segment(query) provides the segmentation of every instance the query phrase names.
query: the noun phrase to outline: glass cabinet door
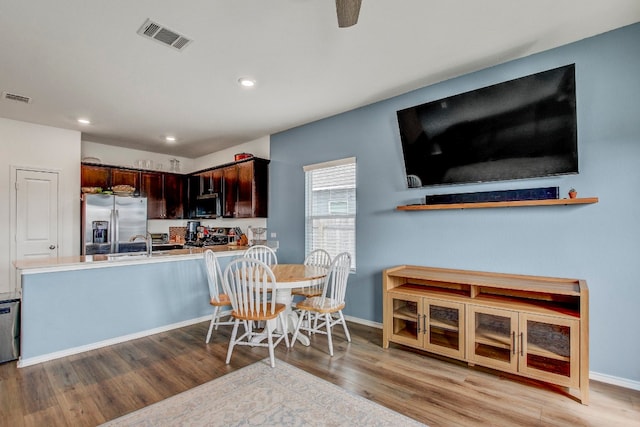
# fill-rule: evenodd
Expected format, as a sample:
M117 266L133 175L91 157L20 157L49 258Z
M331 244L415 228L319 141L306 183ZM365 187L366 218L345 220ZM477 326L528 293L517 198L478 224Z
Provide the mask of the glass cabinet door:
M465 355L464 340L464 304L428 298L424 300L424 306L425 324L426 322L424 349L447 356L464 359Z
M517 372L518 361L516 337L518 324L518 312L477 306L469 306L470 326L468 344L468 358L470 362L507 371Z
M519 368L520 372L536 378L571 387L579 386L579 321L570 319L521 313L520 318L520 355Z
M390 303L390 307L392 311L392 325L391 336L395 342L404 343L411 345L417 345L421 346L423 341L423 325L420 317L422 310L422 298L409 295L393 294L389 293Z

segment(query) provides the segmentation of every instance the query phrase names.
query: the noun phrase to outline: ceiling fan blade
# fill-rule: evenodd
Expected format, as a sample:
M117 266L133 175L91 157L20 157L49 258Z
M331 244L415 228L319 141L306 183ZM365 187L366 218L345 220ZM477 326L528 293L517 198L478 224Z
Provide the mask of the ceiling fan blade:
M336 7L338 22L338 26L341 28L349 27L354 25L357 23L362 0L336 0Z

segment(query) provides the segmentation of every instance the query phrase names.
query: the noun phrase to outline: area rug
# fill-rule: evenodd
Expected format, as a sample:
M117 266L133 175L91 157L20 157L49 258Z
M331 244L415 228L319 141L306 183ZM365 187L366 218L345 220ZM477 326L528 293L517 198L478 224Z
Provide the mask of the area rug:
M102 426L322 426L424 426L418 422L303 371L280 360L276 360L276 368L270 368L268 358L167 399L106 423Z

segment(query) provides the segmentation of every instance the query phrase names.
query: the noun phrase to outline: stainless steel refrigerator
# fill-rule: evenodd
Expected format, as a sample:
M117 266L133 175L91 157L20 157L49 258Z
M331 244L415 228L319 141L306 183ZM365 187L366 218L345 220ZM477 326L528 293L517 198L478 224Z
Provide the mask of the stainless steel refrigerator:
M111 195L93 194L84 194L82 202L82 255L146 251L146 241L141 238L131 241L137 236L147 236L147 199L142 197L123 197Z

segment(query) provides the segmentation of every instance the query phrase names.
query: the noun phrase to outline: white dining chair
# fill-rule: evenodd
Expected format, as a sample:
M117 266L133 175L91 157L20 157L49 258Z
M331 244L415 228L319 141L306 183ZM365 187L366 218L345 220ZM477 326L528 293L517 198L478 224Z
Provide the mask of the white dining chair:
M208 331L205 342L209 344L213 329L217 330L219 325L230 325L235 324L231 318L231 303L227 294L219 292L223 289L222 283L223 277L219 262L213 251L207 249L204 254L204 259L210 298L209 304L214 307ZM226 317L230 318L227 320L221 320Z
M334 325L342 324L347 341L351 341L350 336L342 310L346 305L345 300L346 290L351 264L351 257L346 251L337 255L334 259L329 268L329 272L324 281L321 295L308 298L296 304L296 308L304 313L300 316L292 339L291 346L294 345L300 330L306 330L313 333L327 334L329 352L333 357L333 348L331 330ZM318 321L303 323L305 311L316 316Z
M317 249L308 254L304 261L304 265L307 265L323 267L328 269L331 263L331 255L325 250L321 249ZM297 296L301 296L305 298L322 295L323 283L319 282L308 286L292 289L292 295Z
M312 322L312 317L311 312L307 311L297 310L296 303L306 298L308 298L321 295L323 288L323 281L319 281L314 283L310 283L308 286L292 289L292 297L297 300L293 307L300 316L307 316L307 322ZM328 269L331 263L331 256L325 249L318 249L309 253L305 258L304 265L316 266ZM311 336L311 331L309 328L308 332Z
M275 367L274 348L284 339L287 347L290 347L287 332L279 333L275 331L273 319L280 322L280 331L286 331L284 314L287 305L268 300L268 293L273 290L276 282L273 272L268 265L261 261L250 258L241 258L231 261L225 270L223 285L225 289L225 293L229 296L233 309L231 314L235 319L227 353L226 364L230 362L233 350L236 345L268 347L271 367ZM260 341L265 331L254 329L254 321L264 321L267 339L267 344ZM238 337L238 330L240 322L244 323L245 331Z
M245 251L243 256L246 257L256 259L263 262L268 265L274 265L278 263L277 258L275 251L271 248L267 246L263 245L256 245L251 247Z

